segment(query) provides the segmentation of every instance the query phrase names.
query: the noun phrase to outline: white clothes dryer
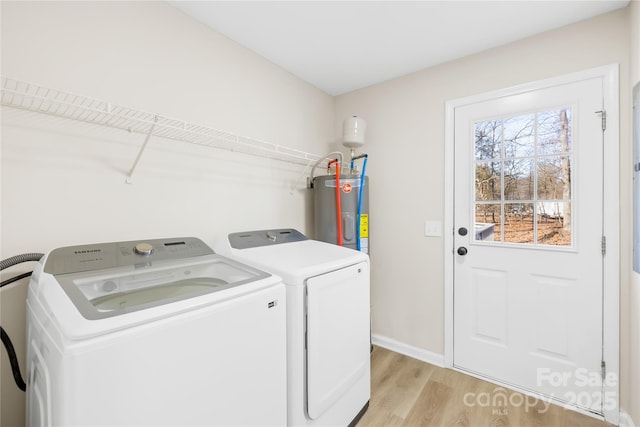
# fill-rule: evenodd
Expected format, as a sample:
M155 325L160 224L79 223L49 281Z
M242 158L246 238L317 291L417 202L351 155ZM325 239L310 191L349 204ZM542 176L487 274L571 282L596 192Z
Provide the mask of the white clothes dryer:
M215 245L216 251L282 277L285 284L287 295L288 400L288 426L340 426L355 425L368 407L370 396L370 272L368 255L358 251L308 239L294 228L233 233Z
M248 426L265 425L280 426L286 423L286 292L280 278L216 254L198 238L182 238L84 245L55 249L41 259L32 276L27 296L27 420L29 426L125 426L143 425L166 426Z

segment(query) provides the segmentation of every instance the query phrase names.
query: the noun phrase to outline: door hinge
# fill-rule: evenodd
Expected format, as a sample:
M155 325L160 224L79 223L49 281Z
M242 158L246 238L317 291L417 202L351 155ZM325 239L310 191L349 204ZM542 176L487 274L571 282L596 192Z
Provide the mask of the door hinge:
M602 131L604 131L606 130L607 120L607 114L605 110L599 110L601 111L596 111L596 114L600 114L601 116L601 125Z
M601 241L601 247L602 255L605 255L606 253L606 236L602 236Z
M604 380L606 377L606 363L603 359L601 362L601 371L602 379Z

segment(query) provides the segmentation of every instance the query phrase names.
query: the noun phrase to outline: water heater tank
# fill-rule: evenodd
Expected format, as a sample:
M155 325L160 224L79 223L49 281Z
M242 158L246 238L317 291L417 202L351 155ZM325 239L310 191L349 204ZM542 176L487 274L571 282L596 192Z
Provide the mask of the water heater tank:
M369 196L368 191L369 177L365 176L360 217L358 219L358 203L361 181L361 177L357 175L341 175L340 180L341 210L343 241L343 246L355 249L359 247L362 252L369 253ZM314 239L329 243L337 244L336 181L333 175L315 177L313 182L314 200Z
M365 144L366 121L358 116L353 116L343 121L343 145L349 148L358 148Z

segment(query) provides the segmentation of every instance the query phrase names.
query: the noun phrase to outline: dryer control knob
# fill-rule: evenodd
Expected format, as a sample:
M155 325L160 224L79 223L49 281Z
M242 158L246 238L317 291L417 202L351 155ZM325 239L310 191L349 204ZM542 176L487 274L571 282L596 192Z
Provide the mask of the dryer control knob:
M153 253L154 249L152 245L147 243L138 243L134 248L134 252L137 254L142 255L146 255L144 256L150 255Z

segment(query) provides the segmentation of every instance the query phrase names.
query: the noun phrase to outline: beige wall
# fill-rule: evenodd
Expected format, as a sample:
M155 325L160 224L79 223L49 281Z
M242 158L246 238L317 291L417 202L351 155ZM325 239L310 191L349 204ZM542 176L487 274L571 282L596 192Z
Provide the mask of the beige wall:
M445 101L613 63L620 63L621 141L621 295L628 295L631 246L630 198L631 172L627 159L631 156L630 132L629 39L629 11L624 9L609 14L543 34L341 96L336 98L336 124L349 114L356 113L368 120L366 149L370 157L368 172L370 176L373 329L375 334L424 351L426 355L443 353L444 328L443 297L443 238L424 237L424 220L444 220L444 167ZM623 407L629 406L628 364L622 366ZM625 306L621 307L623 343L628 330L629 313Z
M628 376L627 387L624 397L626 397L625 407L636 426L640 426L640 275L631 271L631 280L629 285L627 313L628 325L627 335L622 337L622 341L626 341L626 359ZM633 0L629 8L629 19L631 32L630 55L630 87L640 84L640 0ZM626 316L622 316L623 322Z
M26 252L42 252L70 244L194 235L212 244L216 236L229 231L278 227L307 228L309 202L301 166L190 145L152 139L129 186L124 180L145 137L17 112L13 109L3 109L1 175L1 259ZM164 2L1 2L2 75L34 82L50 87L99 98L118 104L178 118L238 134L316 153L325 153L333 136L333 98L214 32ZM1 325L7 329L16 346L24 374L25 286L27 281L1 289ZM5 351L1 350L0 424L7 427L23 425L24 396L13 384Z

